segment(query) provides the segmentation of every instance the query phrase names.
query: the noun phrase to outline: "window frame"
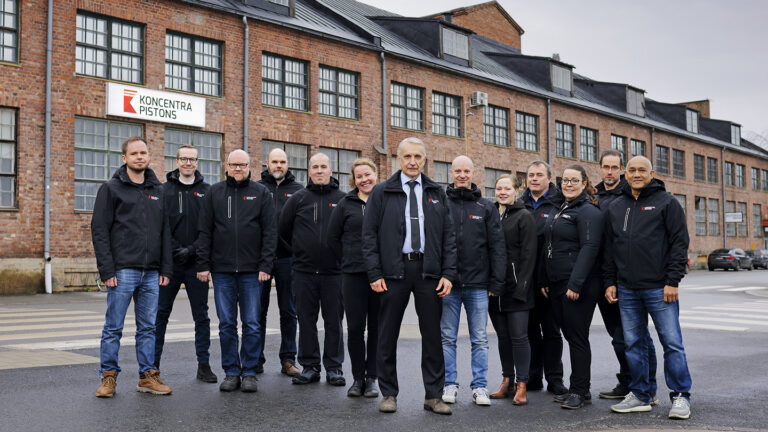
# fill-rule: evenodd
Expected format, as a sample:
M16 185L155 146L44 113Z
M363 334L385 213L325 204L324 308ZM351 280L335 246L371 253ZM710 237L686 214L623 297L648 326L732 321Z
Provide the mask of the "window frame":
M681 178L685 178L686 174L685 165L685 151L673 148L672 149L671 153L672 165L672 173L674 177Z
M644 92L643 92L627 87L627 112L630 114L637 115L641 117L645 117L645 105Z
M746 188L746 166L742 164L735 164L735 172L734 170L735 178L735 186L738 188Z
M707 232L709 236L719 236L720 232L719 230L720 226L719 199L715 198L707 198Z
M308 185L308 173L309 153L311 149L311 145L291 142L287 142L265 139L261 139L262 163L262 172L267 169L266 163L269 152L275 148L279 148L286 152L288 163L288 170L295 176L295 181L303 186ZM286 150L288 145L297 148L301 147L304 151L303 160L303 164L292 164L292 151Z
M443 25L441 27L440 39L441 41L441 52L443 56L447 55L461 60L470 61L471 55L470 39L468 35ZM463 47L459 50L459 43L466 40L466 56L463 55ZM450 37L446 37L446 35L450 35Z
M698 112L690 109L686 109L686 130L691 133L698 134L699 133L698 116Z
M626 166L627 160L628 160L627 155L627 137L614 134L611 134L611 149L619 151L621 154L621 159L622 165Z
M573 90L573 77L571 69L551 62L550 68L552 91L558 92L564 92L571 96ZM564 86L560 84L566 84Z
M762 215L762 208L761 204L757 203L753 203L753 237L759 238L763 238Z
M451 164L452 163L440 161L433 161L433 170L431 178L434 181L445 189L447 189L447 186L453 183L452 175L450 174ZM442 181L443 172L444 172L446 181Z
M761 190L764 191L768 192L768 170L764 169L761 169Z
M733 162L725 161L723 170L723 174L725 186L731 186L731 187L735 185L735 165Z
M576 157L575 132L575 125L568 123L557 121L555 121L555 126L556 156L573 159L577 158ZM570 140L567 139L569 135L565 132L567 128L570 128ZM568 146L570 149L570 155L567 154Z
M14 10L10 12L3 10L0 17L4 17L6 15L14 15L14 20L13 27L6 27L4 19L0 19L0 63L20 64L20 28L20 21L19 17L20 13L20 0L10 0L13 2ZM4 33L10 33L13 37L14 46L4 45ZM6 49L12 50L13 60L4 60L5 52Z
M630 141L630 150L632 157L640 155L641 156L645 156L646 154L646 142L642 140L632 139ZM636 152L635 150L639 148L642 152Z
M261 76L262 90L261 105L267 107L284 109L301 112L310 112L309 76L310 74L309 67L311 62L301 59L282 55L266 51L262 51ZM294 62L303 65L303 84L289 83L286 79L286 61ZM304 99L292 98L298 100L303 100L304 105L303 109L285 106L288 99L285 91L287 87L303 90ZM268 67L265 60L269 57L279 60L280 65L278 69L280 72L280 79L267 78L265 71ZM280 94L266 93L267 84L273 84L279 86L280 90ZM269 97L279 97L279 105L274 105L265 101Z
M731 124L731 138L730 142L735 146L740 146L741 142L741 126L735 124Z
M759 168L751 167L751 178L752 190L759 191L760 189L761 183L760 172Z
M2 172L2 167L0 164L0 179L11 179L10 198L10 205L2 205L2 201L0 198L0 211L14 210L18 210L18 163L19 159L18 130L19 126L18 121L18 108L0 106L0 113L5 112L10 113L12 123L7 125L0 123L0 127L6 126L10 127L11 133L11 137L7 139L3 138L2 133L0 133L0 144L5 145L11 145L13 152L11 159L11 169L7 172Z
M707 198L699 196L695 196L694 204L695 208L695 234L698 236L706 236L708 227L707 218L708 213L707 210ZM703 203L703 207L699 205Z
M509 122L509 109L493 105L488 105L484 107L484 143L492 145L507 147L510 147ZM503 115L505 125L496 124L499 117L497 115L500 111ZM502 142L497 141L499 131L503 131L503 135L507 138ZM489 130L491 133L492 141L489 141ZM488 123L489 117L492 123Z
M223 78L224 74L223 67L224 42L217 40L203 37L170 30L166 30L166 43L165 47L166 51L165 64L177 65L190 68L190 90L179 89L168 85L168 80L169 76L167 70L165 76L165 89L215 97L224 97ZM218 56L218 68L200 65L196 65L196 52L195 42L200 42L217 46L219 51ZM189 51L190 57L190 62L186 63L178 60L170 60L168 56L168 49L179 49L175 47L168 47L168 36L190 39L190 47ZM196 91L196 70L214 72L218 73L219 81L215 86L218 90L217 94L214 94ZM202 81L206 85L215 85L212 83ZM172 79L174 75L169 75Z
M496 202L495 193L495 183L498 178L503 175L512 175L510 170L497 169L488 167L484 167L484 197L492 202ZM489 174L493 176L489 177ZM489 181L489 178L493 179Z
M431 127L432 133L445 136L457 138L463 137L463 97L435 91L432 91L432 122ZM459 110L457 115L451 115L447 113L449 108L448 101L453 100L455 106L450 108ZM456 134L449 133L448 120L454 120L457 125L454 129L456 130ZM436 121L436 119L442 119L442 121ZM440 110L437 109L439 106Z
M176 168L173 163L176 159L177 150L169 151L169 142L175 145L181 143L174 143L168 136L169 132L190 134L189 145L193 146L197 149L198 157L198 166L197 170L203 175L205 181L211 184L221 181L224 177L225 168L223 163L224 157L224 135L220 133L211 132L171 127L164 128L164 166L166 174ZM218 136L220 139L218 153L217 157L204 157L201 145L197 144L195 140L199 136ZM218 177L214 177L210 178L204 170L200 168L200 162L202 162L218 164ZM173 169L168 169L173 165Z
M726 237L737 237L737 223L733 222L726 222ZM729 213L736 212L736 201L732 200L726 200L725 202L724 213Z
M355 120L360 120L360 73L346 69L320 64L318 67L318 113L321 115L344 119ZM346 74L350 75L355 79L352 85L354 89L354 94L342 93L340 89L340 85L339 74ZM347 98L354 99L354 108L343 107L346 109L352 109L353 113L353 117L344 116L340 115L340 106L339 102L340 98ZM323 81L331 81L323 78L323 69L334 73L334 77L333 84L336 91L324 90L322 86ZM323 102L323 94L331 96L333 100L333 104L327 104ZM323 111L323 106L331 106L335 110L335 114L331 114Z
M719 182L718 177L718 171L719 173L718 164L718 159L707 156L707 163L706 167L707 173L707 182L712 184L716 184Z
M694 175L694 181L706 182L706 156L694 153L693 157Z
M538 116L536 115L520 111L515 111L515 137L516 149L525 151L538 152L539 148L538 138L539 126ZM529 141L527 138L533 136L533 149L529 148ZM529 131L528 129L530 125L529 120L533 120L533 132ZM520 129L519 125L522 125L524 129ZM521 135L523 139L522 144L520 139Z
M748 234L747 221L747 202L736 202L736 211L742 213L742 222L736 223L737 233L737 237L748 237L747 232Z
M659 174L668 175L670 174L669 166L670 158L670 147L660 145L656 144L656 170ZM664 160L662 160L662 154L664 154Z
M425 89L423 88L399 82L391 81L390 84L390 126L396 128L425 132ZM409 106L409 100L414 99L409 97L409 90L418 92L419 109L417 109ZM409 127L409 113L418 113L418 128L413 128ZM403 104L397 104L394 102L395 96L395 87L402 87L402 94ZM394 114L394 109L402 109L404 115L401 117ZM395 124L395 120L402 118L403 127Z
M106 21L105 46L91 44L75 40L75 72L76 76L92 77L120 82L143 85L146 81L146 24L91 12L83 10L78 10L75 17L82 16L85 18L101 19ZM113 48L112 43L113 32L112 27L113 23L123 24L138 27L140 31L140 35L141 39L139 43L141 50L140 54ZM77 47L81 47L88 48L105 52L105 62L104 64L106 76L93 75L77 72ZM116 78L112 76L112 52L122 55L125 55L139 58L140 63L139 68L140 81L128 81ZM78 28L76 23L76 32ZM83 32L87 29L83 28Z
M598 162L599 136L599 132L598 130L580 126L580 132L579 153L581 161ZM590 149L594 151L593 158L588 158ZM594 138L594 143L591 143L590 137Z
M331 168L333 172L333 176L339 183L339 190L340 190L346 193L352 190L355 186L350 186L349 181L352 176L352 166L355 160L360 157L360 152L356 150L351 150L342 148L320 147L319 152L328 156L331 163ZM345 160L346 167L342 168L341 159L342 154L350 154L354 156L349 159ZM342 180L342 176L345 176L346 181Z

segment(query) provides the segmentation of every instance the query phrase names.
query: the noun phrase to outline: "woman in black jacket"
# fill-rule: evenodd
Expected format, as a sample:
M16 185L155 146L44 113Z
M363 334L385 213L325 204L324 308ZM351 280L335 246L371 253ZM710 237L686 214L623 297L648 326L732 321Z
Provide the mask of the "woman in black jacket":
M560 209L548 223L545 233L545 257L544 274L540 278L543 294L551 299L554 316L569 345L571 364L570 388L568 393L555 396L554 401L561 403L562 408L579 409L586 403L591 403L590 384L591 351L589 341L589 329L602 284L598 257L603 233L603 216L598 207L595 190L581 165L570 165L563 171L561 191L566 199Z
M522 201L516 199L519 185L516 179L509 175L503 175L496 180L495 193L506 244L507 266L504 290L500 296L496 296L489 292L489 314L498 338L498 346L502 367L503 379L499 390L490 396L495 399L504 398L513 395L513 404L518 405L527 404L526 388L528 380L531 353L528 337L528 328L529 312L534 306L534 289L531 285L536 261L537 237L535 220Z
M355 188L342 198L332 213L327 234L327 243L331 250L342 262L342 288L344 309L347 317L348 335L348 350L352 367L353 383L346 394L351 397L377 397L379 393L377 381L376 362L378 327L379 294L371 290L362 253L362 227L367 199L377 180L376 166L369 158L359 158L352 163L350 185ZM368 334L367 349L365 340L366 318Z

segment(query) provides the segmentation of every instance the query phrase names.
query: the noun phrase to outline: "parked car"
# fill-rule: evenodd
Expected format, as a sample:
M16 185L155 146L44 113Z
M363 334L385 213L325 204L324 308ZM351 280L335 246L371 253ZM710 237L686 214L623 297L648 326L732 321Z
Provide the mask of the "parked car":
M744 252L752 259L753 267L758 268L768 269L768 250L762 249L764 250L758 250L752 249L754 250L748 250Z
M717 268L721 268L725 270L732 269L735 271L742 269L752 270L753 268L752 260L743 250L738 248L728 249L723 248L721 249L717 249L710 253L707 261L709 271L713 271Z

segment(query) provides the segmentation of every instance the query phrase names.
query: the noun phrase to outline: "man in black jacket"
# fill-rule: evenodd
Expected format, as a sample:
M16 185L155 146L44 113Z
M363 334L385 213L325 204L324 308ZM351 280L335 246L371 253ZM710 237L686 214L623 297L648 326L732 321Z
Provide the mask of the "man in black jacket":
M441 325L443 354L445 361L445 386L442 398L445 403L455 403L459 387L456 362L456 343L458 334L462 302L466 311L471 347L471 366L473 377L470 387L474 404L487 407L491 403L487 388L488 350L488 341L486 332L488 312L489 292L499 296L504 292L506 267L506 247L498 211L491 202L483 198L479 189L472 181L474 176L474 163L466 156L459 156L452 161L451 174L454 182L447 189L447 203L449 207L456 236L458 277L450 294L443 298Z
M398 145L397 156L401 169L386 181L375 185L367 203L363 229L363 250L370 284L374 291L383 293L380 306L377 369L383 399L379 407L380 412L396 412L396 398L399 392L396 365L397 342L404 312L413 291L422 339L422 356L421 365L425 391L424 408L440 414L451 414L451 409L441 399L445 376L445 368L441 344L440 321L442 311L441 298L449 294L456 277L456 242L445 192L438 184L421 173L427 160L424 143L416 138L407 138Z
M197 372L197 379L214 384L218 379L210 368L209 361L210 333L210 321L208 315L208 296L209 284L201 282L196 276L194 243L198 236L197 226L201 205L211 186L204 181L202 174L196 169L198 164L197 150L194 146L184 145L177 150L176 164L177 169L166 174L167 180L163 187L164 195L164 209L169 222L173 255L174 269L169 285L160 288L158 309L155 333L155 368L159 369L168 321L173 308L173 304L182 283L184 284L195 324L195 346L198 365Z
M626 357L621 320L618 304L608 302L604 295L600 295L598 301L598 306L607 331L611 338L614 351L620 366L619 373L617 374L618 382L614 389L598 393L600 398L609 399L623 399L629 392L630 375ZM602 152L599 162L602 180L596 187L600 210L605 214L611 202L620 196L627 183L623 175L624 168L621 153L613 149L609 149ZM649 378L651 386L652 401L655 401L656 387L656 355L654 345L650 338L650 334L646 331L648 340L649 372Z
M568 389L563 384L563 370L562 357L563 345L561 331L554 318L550 302L537 288L535 295L535 308L530 312L528 329L531 352L530 376L527 390L538 390L543 388L542 377L546 377L548 391L556 395L567 393ZM545 229L548 221L556 214L565 199L552 181L552 172L549 165L542 161L534 161L527 167L527 188L520 197L536 221L537 239L537 259L534 279L539 277L543 269ZM538 281L533 280L533 287L539 286Z
M100 187L96 196L91 224L93 245L100 277L107 287L107 308L101 341L100 358L101 384L96 393L96 397L112 397L115 393L117 375L121 370L118 364L118 356L126 312L133 298L135 305L136 331L136 348L140 380L136 390L156 394L171 394L171 388L164 385L154 364L155 340L155 325L158 303L159 286L168 285L173 269L170 232L164 213L161 184L152 170L148 168L150 160L146 141L140 137L130 137L122 145L122 160L125 164L116 171L111 179Z
M297 317L294 303L292 285L292 266L291 255L285 244L278 240L277 251L272 273L275 283L280 320L281 343L279 353L282 373L294 377L301 373L295 364L297 352L296 340L297 322ZM276 219L278 218L286 201L295 193L304 188L296 182L293 174L288 169L287 155L282 149L276 148L269 152L266 162L267 169L262 172L259 183L265 186L271 191L274 202ZM272 281L272 278L263 284L261 302L260 325L262 348L257 373L263 372L263 365L266 361L264 351L265 336Z
M306 384L319 381L321 360L317 328L318 312L322 309L325 332L322 359L328 383L335 386L344 386L346 382L343 376L342 367L344 357L342 320L343 314L340 267L337 257L328 251L325 241L326 233L333 209L344 194L338 187L338 182L333 176L328 156L318 152L309 159L309 181L307 187L293 194L284 205L280 216L279 227L280 238L292 253L293 261L293 285L299 329L298 361L303 367L302 373L291 380L295 384Z
M269 190L264 186L250 180L250 157L242 150L234 150L227 159L227 179L212 186L205 199L199 222L199 236L197 240L197 278L206 283L212 278L214 286L214 295L219 323L222 367L226 375L220 387L220 391L233 391L242 385L242 392L257 392L256 374L261 348L259 317L262 284L269 280L277 244L277 235L273 202ZM238 305L242 324L242 346L239 347L237 327Z
M607 211L606 242L603 266L607 300L612 303L618 301L623 325L627 360L631 376L630 391L621 403L610 407L616 413L651 411L651 391L648 374L647 341L645 334L650 313L664 350L665 376L672 403L669 418L687 419L690 415L690 399L691 379L688 368L679 321L678 285L685 273L689 240L684 211L676 199L664 189L664 182L653 178L654 173L650 160L638 155L627 163L627 185L622 189L623 194L612 202Z

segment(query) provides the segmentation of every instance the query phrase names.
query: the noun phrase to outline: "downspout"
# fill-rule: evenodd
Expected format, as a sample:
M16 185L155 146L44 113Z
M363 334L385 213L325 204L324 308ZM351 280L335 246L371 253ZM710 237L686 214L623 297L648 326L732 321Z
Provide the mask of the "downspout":
M547 97L546 101L547 107L547 162L551 167L552 161L552 157L551 134L551 99Z
M725 215L726 200L725 189L725 148L724 145L721 149L721 196L722 210L722 214L723 244L723 248L727 248L727 225Z
M650 130L650 148L649 150L650 160L653 167L655 164L655 157L654 159L655 151L655 128L652 127Z
M243 150L248 154L248 118L249 114L248 107L248 83L249 61L249 28L246 16L243 16L244 30L244 66L243 89Z
M386 61L385 54L383 51L380 53L381 59L381 68L382 84L381 88L382 112L382 148L387 156L386 166L389 166L389 160L387 152L387 103L386 105L387 94L386 79L387 81L386 70Z
M44 189L44 273L45 293L52 294L52 276L50 246L50 195L51 173L50 163L51 143L51 88L52 66L52 35L53 13L53 0L48 0L46 56L45 108L45 150Z

